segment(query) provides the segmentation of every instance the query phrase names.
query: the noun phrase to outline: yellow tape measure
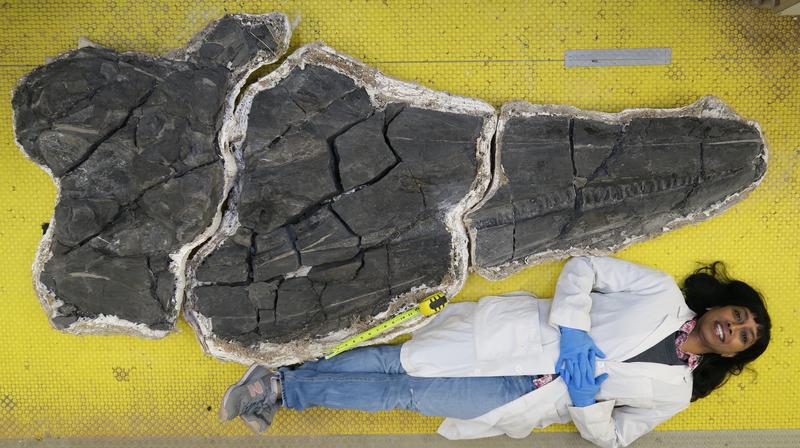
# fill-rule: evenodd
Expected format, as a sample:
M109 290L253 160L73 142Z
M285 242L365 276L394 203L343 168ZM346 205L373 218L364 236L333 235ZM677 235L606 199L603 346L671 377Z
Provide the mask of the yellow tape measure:
M435 314L443 309L449 301L443 292L435 292L424 299L415 307L396 316L391 319L369 329L339 344L329 353L325 355L325 359L329 359L338 354L353 348L366 341L390 329L395 326L420 314L427 316Z

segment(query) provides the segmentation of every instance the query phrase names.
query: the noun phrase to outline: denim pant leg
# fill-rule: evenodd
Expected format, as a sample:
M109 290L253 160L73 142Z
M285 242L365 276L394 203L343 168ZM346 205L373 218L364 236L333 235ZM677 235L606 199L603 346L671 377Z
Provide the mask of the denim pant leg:
M321 359L304 363L294 369L297 370L312 370L320 372L361 372L394 374L401 373L406 373L400 362L400 355L401 345L379 345L356 348L339 354L329 359Z
M533 390L533 376L495 377L437 378L414 377L403 374L395 374L352 372L323 372L307 369L294 370L280 369L283 405L288 408L298 410L318 406L336 409L352 409L372 412L395 409L414 410L425 415L451 417L465 419L474 418L513 400Z
M423 415L451 417L463 419L475 418L516 399L534 390L533 376L506 376L500 377L427 378L411 377L411 387L415 409Z
M371 412L394 409L413 409L408 375L361 372L339 372L331 373L305 369L297 370L279 369L283 406L290 409L301 410L317 406L335 409L351 409Z

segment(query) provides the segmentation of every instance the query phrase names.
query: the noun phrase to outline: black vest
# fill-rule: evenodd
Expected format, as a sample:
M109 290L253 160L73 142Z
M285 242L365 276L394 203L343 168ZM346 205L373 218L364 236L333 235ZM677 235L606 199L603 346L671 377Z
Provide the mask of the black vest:
M645 362L658 363L670 365L686 365L688 362L679 359L676 352L675 341L680 331L668 336L658 343L641 353L629 359L624 362Z

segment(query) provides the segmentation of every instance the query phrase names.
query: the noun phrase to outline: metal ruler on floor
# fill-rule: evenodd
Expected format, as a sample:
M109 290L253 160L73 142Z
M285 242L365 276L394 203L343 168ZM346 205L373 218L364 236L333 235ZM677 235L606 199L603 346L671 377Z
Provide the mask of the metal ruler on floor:
M572 50L565 50L564 54L566 67L587 67L620 66L663 65L670 64L672 55L671 48L629 48L627 49Z
M418 315L430 316L439 312L447 305L448 300L444 293L440 292L435 292L424 299L415 307L398 315L347 340L334 347L332 351L325 355L325 359L329 359L338 354L353 348L370 339Z

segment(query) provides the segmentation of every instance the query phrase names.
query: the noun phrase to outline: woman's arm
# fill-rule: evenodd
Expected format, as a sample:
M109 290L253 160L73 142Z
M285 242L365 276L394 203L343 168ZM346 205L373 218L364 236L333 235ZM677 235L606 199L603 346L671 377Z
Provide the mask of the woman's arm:
M591 329L590 309L592 305L591 292L609 293L627 291L644 295L651 295L672 285L673 281L670 276L663 272L627 261L608 257L573 257L565 265L558 280L549 318L549 324L558 327L567 327L587 331Z
M651 409L626 406L614 407L614 400L600 402L586 407L569 407L569 412L575 425L583 438L603 448L615 448L627 446L643 435L653 430L657 425L666 421L687 407L685 404L671 403L658 403Z

